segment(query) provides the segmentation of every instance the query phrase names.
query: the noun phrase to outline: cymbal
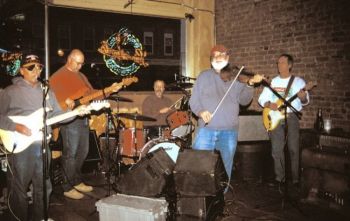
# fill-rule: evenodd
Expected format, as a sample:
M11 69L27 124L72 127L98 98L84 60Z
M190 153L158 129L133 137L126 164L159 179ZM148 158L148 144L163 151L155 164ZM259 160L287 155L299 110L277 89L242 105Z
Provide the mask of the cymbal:
M117 117L125 118L134 120L139 121L155 121L157 120L153 118L148 116L137 114L139 113L119 113L121 114L116 114Z
M107 99L112 100L119 102L132 102L134 101L128 98L123 97L116 95L109 95L111 96L107 97Z
M166 86L168 88L183 88L181 89L191 88L193 85L193 83L185 82L176 82L172 83Z

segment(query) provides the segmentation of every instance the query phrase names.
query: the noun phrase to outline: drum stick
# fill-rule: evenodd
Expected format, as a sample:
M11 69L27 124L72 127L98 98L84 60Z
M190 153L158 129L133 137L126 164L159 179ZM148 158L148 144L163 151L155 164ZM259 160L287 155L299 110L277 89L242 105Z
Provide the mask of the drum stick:
M172 108L183 99L183 97L182 97L179 99L168 108L170 109Z

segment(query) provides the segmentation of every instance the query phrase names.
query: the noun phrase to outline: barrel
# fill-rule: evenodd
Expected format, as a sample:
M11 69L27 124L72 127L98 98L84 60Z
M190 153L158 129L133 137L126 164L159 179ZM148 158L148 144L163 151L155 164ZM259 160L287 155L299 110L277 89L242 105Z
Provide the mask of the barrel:
M271 155L271 146L269 141L245 141L243 142L238 142L234 159L234 166L233 177L239 179L237 180L262 182L264 180L268 180L273 178L273 161Z

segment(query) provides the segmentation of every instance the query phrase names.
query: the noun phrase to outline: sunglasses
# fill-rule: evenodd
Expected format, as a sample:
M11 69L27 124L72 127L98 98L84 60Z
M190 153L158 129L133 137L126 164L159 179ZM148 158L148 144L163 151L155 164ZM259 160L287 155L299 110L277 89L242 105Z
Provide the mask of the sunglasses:
M27 67L24 68L28 69L26 70L33 71L35 67L37 69L40 71L43 69L43 65L37 64L33 64Z

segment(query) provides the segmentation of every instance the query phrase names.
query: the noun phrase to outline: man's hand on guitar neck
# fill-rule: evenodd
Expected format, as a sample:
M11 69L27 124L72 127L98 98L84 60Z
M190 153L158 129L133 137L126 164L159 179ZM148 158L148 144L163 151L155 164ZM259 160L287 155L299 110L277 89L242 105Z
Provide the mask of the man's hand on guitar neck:
M75 104L73 100L69 98L68 97L65 101L65 105L66 104L68 108L72 110L74 108Z
M82 105L80 106L75 110L77 110L79 114L77 115L82 116L89 114L90 114L90 110L86 105Z
M307 101L307 92L303 89L301 89L297 94L298 97L302 103L306 103Z

